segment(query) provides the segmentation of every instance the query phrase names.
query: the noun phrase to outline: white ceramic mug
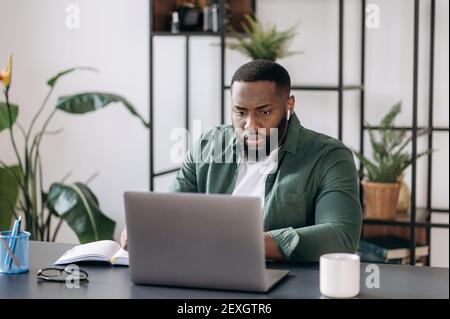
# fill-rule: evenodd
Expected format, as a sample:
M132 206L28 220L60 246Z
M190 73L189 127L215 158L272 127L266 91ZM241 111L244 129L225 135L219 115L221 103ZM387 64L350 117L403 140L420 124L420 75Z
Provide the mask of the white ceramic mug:
M327 297L338 298L349 298L357 296L360 291L360 255L344 253L323 254L320 258L320 290L321 294Z

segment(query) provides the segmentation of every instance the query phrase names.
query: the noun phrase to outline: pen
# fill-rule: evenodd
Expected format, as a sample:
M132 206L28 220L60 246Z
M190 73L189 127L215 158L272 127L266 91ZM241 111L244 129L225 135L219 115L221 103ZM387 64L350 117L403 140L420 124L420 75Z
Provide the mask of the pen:
M19 262L11 250L8 244L4 239L0 237L0 239L2 242L5 248L12 257L12 259L17 268L21 268L19 267L21 266Z
M19 218L15 221L12 232L11 233L11 238L9 244L12 254L14 254L16 244L17 240L17 236L20 230L21 218L21 216L19 216ZM5 261L5 267L8 269L10 269L12 265L12 255L10 254L8 254Z

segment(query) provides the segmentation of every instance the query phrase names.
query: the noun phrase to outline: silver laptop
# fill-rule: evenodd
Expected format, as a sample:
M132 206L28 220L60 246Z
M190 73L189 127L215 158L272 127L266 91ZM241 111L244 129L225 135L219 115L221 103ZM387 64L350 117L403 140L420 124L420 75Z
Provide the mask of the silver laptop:
M146 284L261 292L266 292L289 272L284 270L266 269L263 238L263 225L260 199L255 197L236 197L231 195L182 193L128 192L124 193L131 279L134 283Z

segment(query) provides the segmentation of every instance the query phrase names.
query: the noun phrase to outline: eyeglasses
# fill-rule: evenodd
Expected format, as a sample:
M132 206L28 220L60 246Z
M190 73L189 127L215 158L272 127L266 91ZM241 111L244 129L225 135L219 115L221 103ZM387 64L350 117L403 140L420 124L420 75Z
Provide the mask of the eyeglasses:
M76 280L80 282L89 283L88 277L88 273L81 269L74 268L68 267L64 268L54 267L50 267L48 268L44 268L39 270L36 276L38 280L53 282L67 282L67 280Z

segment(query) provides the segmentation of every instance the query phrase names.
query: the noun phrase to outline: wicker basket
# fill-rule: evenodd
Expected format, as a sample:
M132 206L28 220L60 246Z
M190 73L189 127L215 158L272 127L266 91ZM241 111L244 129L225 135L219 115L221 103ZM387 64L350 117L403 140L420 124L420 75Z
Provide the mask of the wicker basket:
M364 198L364 208L365 218L372 219L391 220L396 218L397 208L400 193L401 183L376 183L363 180L362 182Z

